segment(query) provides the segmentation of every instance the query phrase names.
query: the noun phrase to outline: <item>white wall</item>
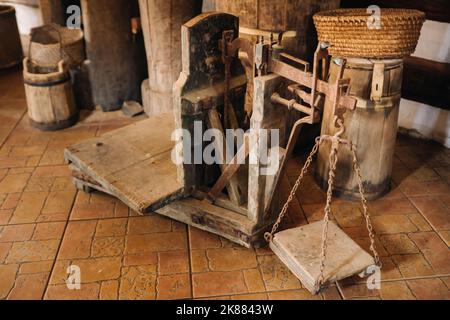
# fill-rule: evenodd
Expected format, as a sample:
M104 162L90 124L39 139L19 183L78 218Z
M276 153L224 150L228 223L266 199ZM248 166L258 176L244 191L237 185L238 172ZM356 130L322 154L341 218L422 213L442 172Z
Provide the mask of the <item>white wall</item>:
M1 4L8 5L15 7L16 13L16 17L20 34L23 35L29 35L31 29L38 26L42 25L42 21L39 7L28 6L26 5L14 3L10 3L7 1L1 1L0 0Z
M400 106L399 126L416 132L420 135L438 141L450 149L450 111L434 107L402 98ZM436 61L450 63L450 24L431 21L427 20L424 24L416 51L413 55L414 56Z

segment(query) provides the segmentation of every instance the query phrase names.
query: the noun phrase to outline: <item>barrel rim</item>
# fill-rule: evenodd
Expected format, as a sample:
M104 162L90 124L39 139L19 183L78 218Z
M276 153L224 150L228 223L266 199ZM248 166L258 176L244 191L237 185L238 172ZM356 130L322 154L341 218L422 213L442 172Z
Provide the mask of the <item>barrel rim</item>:
M1 4L0 5L0 16L3 15L10 15L15 14L15 7L9 5Z

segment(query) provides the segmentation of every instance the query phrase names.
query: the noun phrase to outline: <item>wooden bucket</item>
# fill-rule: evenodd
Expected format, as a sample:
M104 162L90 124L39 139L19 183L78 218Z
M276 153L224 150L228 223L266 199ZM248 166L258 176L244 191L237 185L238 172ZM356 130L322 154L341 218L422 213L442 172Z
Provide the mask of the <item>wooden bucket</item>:
M41 67L33 63L30 59L26 58L23 63L23 73L28 110L28 115L32 126L44 131L52 131L66 128L75 124L78 120L78 111L76 107L72 89L70 74L62 59L59 63L57 67Z
M343 77L351 79L350 88L350 95L357 98L357 107L355 111L347 111L344 117L346 129L344 137L350 140L357 145L357 153L361 168L367 199L374 200L389 192L398 125L399 106L401 95L403 64L402 59L386 60L373 60L353 58L348 58L346 64ZM359 195L357 181L352 169L352 156L346 148L340 148L334 190L335 195L352 200L359 199ZM315 175L317 183L326 191L329 167L328 165L330 148L329 143L325 143L319 150ZM322 134L333 135L337 131L333 123L333 112L331 103L327 97L325 104L322 126ZM336 81L339 68L337 64L343 61L333 57L330 68L330 80L331 84Z
M0 69L6 68L14 66L18 64L22 61L23 54L19 32L16 19L14 7L10 6L0 5Z

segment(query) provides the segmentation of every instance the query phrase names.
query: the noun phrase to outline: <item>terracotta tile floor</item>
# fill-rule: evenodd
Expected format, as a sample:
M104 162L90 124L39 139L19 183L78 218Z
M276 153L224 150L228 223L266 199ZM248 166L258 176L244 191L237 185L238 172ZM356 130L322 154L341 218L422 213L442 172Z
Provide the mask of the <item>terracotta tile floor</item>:
M384 263L381 290L369 290L361 279L353 278L340 282L318 296L311 296L300 283L268 249L247 250L218 237L156 215L138 216L117 200L99 193L87 194L77 191L71 183L70 173L63 160L63 151L66 146L120 127L143 118L127 119L119 112L106 114L100 112L84 113L82 121L75 127L59 132L47 133L34 130L28 124L20 72L3 72L0 76L0 299L259 299L450 299L450 188L449 184L450 151L438 145L400 136L394 164L393 191L383 199L369 203L377 236L377 247ZM300 191L291 207L285 226L295 226L321 219L324 196L309 176L305 191ZM348 234L365 248L369 245L357 204L338 201L334 208L335 220ZM65 282L68 277L67 268L73 264L81 268L81 290L68 290ZM283 184L285 193L298 174L301 162L298 158L289 163L288 177Z

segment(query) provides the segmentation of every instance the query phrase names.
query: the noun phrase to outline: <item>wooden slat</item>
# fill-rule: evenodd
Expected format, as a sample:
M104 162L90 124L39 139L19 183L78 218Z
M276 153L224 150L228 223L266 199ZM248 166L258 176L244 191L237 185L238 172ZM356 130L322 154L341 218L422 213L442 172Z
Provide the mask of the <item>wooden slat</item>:
M68 162L73 164L81 172L99 185L101 190L115 196L134 210L143 213L155 210L180 197L184 186L177 181L177 169L171 158L171 152L175 143L171 140L171 134L174 128L174 117L171 113L151 118L129 126L108 133L99 138L91 139L73 146L68 147L65 152L65 157Z
M229 180L227 186L227 190L231 201L236 205L242 205L245 201L245 195L243 192L245 189L242 185L247 182L243 181L240 181L237 176L232 176ZM220 131L224 136L224 132L217 109L209 109L208 116L208 127L211 129L215 129ZM226 155L226 143L224 138L222 145L223 148L221 148L217 140L215 138L214 142L216 145L216 152L221 152L218 158L223 160L220 165L222 172L226 170L227 166L225 163Z
M394 1L390 0L342 0L341 7L348 8L362 8L367 7L371 5L377 5L381 7L390 8L404 8L415 9L420 10L426 13L426 19L450 23L450 8L448 0L429 0L425 1L421 0L398 0Z
M404 61L405 65L404 69L403 82L402 97L408 99L416 101L444 109L450 110L450 63L443 63L415 57L407 57Z
M302 283L308 290L314 294L318 293L319 289L318 282L320 271L322 236L324 224L323 220L308 225L293 229L289 229L275 234L274 240L270 244L271 248L284 264L300 279ZM349 237L333 222L329 222L328 228L327 249L325 262L324 279L325 285L362 272L368 267L374 264L374 259Z
M227 165L223 171L221 176L213 187L208 194L208 197L213 203L218 196L235 175L239 169L245 162L243 163L248 156L250 151L249 144L249 137L247 134L244 138L244 142L243 144L232 160L230 164Z

